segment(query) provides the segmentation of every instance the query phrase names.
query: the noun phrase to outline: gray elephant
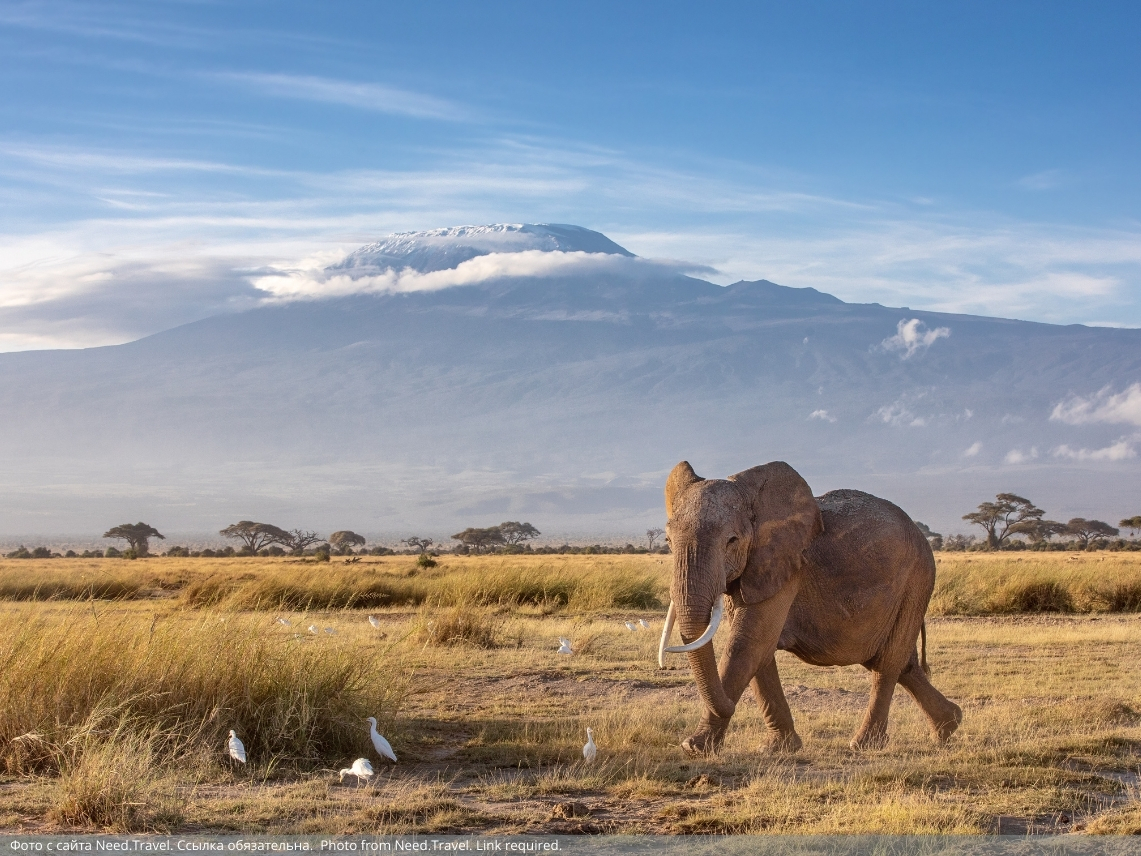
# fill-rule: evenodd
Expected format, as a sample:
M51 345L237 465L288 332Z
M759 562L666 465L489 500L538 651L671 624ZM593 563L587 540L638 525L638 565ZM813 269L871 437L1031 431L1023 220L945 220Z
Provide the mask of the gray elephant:
M928 542L904 512L890 502L859 491L838 489L815 499L803 478L788 463L774 462L746 470L725 480L699 478L687 461L672 470L666 484L667 535L674 558L671 601L659 649L660 665L666 652L687 652L706 711L701 728L681 745L691 755L718 751L740 695L751 682L769 731L765 749L794 750L801 746L775 663L775 650L787 650L809 664L824 666L861 664L871 672L871 694L866 714L850 745L854 748L878 748L886 743L889 708L897 681L909 691L924 712L934 738L944 742L959 726L963 712L927 680L924 617L935 582L935 562ZM711 643L728 595L731 633L719 672ZM684 645L669 647L669 637L676 622ZM917 638L923 633L923 656L917 652Z

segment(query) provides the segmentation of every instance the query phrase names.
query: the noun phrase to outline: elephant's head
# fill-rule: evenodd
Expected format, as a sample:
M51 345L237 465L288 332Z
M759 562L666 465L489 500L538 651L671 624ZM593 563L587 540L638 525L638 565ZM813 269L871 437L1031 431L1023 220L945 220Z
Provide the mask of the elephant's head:
M773 596L788 583L801 566L803 551L823 528L820 512L807 483L785 462L775 462L745 470L724 480L699 478L687 461L674 467L666 483L667 534L674 560L670 607L659 650L660 662L665 652L687 652L704 702L720 717L731 717L735 705L722 688L711 643L721 617L723 594L730 591L745 604L759 603ZM666 647L675 620L686 645Z

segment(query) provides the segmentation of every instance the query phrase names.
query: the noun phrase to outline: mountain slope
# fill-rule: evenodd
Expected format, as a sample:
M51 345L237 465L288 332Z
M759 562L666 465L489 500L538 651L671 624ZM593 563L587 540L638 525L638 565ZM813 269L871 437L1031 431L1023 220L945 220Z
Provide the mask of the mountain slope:
M212 531L239 518L270 519L281 525L396 533L416 528L439 534L510 518L529 519L545 532L635 533L662 520L661 487L668 469L685 457L704 475L722 476L766 460L786 459L820 492L847 485L886 495L937 528L965 529L958 516L1002 489L1029 495L1054 518L1127 516L1137 513L1136 422L1050 419L1059 404L1125 390L1141 379L1141 331L1070 327L849 304L811 289L790 289L764 281L721 286L655 268L632 266L540 277L500 277L461 287L279 304L190 324L127 345L78 351L0 354L0 394L20 406L3 428L0 534L92 530L129 517L176 529ZM401 236L359 252L357 272L409 261L429 270L499 240L562 241L553 252L590 252L628 259L630 255L595 232L478 232L422 241Z

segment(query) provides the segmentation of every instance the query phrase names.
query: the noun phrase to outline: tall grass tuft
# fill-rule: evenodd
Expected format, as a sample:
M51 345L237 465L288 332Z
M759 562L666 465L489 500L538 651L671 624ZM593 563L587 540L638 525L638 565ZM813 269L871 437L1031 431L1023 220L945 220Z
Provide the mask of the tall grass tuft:
M230 615L223 623L216 615L202 614L195 620L97 617L78 608L61 617L38 618L31 612L11 615L12 632L0 640L0 765L10 773L87 769L68 747L83 746L92 751L128 726L133 733L145 734L156 756L184 761L223 757L226 734L233 727L245 743L254 767L285 762L304 764L363 752L367 747L366 716L390 722L405 682L398 664L378 664L379 654L327 640L282 636L257 623ZM122 752L136 752L135 744L116 738Z

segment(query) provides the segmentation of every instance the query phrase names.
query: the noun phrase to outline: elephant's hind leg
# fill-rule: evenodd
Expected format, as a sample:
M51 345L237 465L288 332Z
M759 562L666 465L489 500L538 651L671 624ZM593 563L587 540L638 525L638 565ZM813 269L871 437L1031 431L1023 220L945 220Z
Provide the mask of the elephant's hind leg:
M948 699L932 685L919 663L918 656L913 653L907 667L900 677L899 682L910 693L927 717L932 735L940 742L944 742L957 730L962 720L962 710L958 705Z
M849 745L853 750L880 749L886 745L888 737L888 718L893 694L899 675L898 669L891 672L876 670L871 672L872 687L868 706L862 723Z
M776 664L775 658L770 658L757 672L752 682L753 689L769 732L762 748L771 752L794 752L800 749L802 745L801 737L796 733L792 714L784 694Z

